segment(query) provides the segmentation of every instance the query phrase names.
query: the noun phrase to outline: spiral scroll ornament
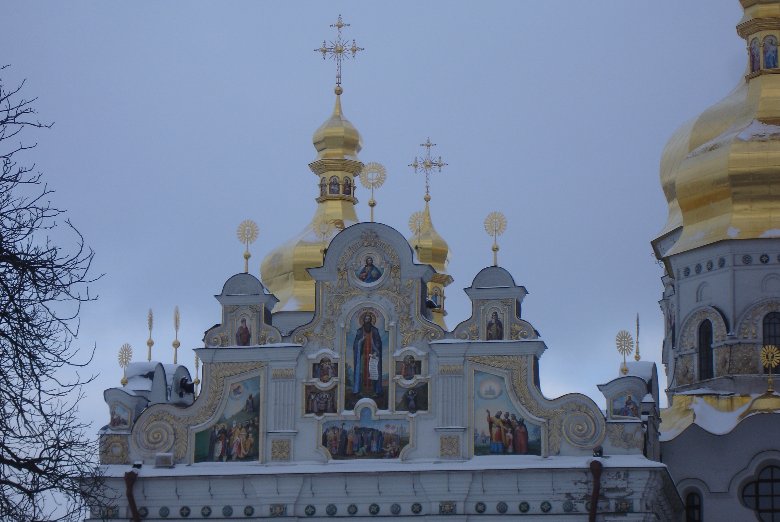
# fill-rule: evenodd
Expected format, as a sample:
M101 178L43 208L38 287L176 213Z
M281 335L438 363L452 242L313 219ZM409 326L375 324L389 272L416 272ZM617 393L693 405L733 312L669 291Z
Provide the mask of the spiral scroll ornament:
M173 426L169 423L163 420L154 420L145 426L137 438L138 445L144 450L150 453L168 452L173 446L175 439Z
M565 415L563 422L563 433L566 440L573 445L582 448L592 448L598 445L603 438L604 434L600 426L593 417L586 412L582 411L574 411Z

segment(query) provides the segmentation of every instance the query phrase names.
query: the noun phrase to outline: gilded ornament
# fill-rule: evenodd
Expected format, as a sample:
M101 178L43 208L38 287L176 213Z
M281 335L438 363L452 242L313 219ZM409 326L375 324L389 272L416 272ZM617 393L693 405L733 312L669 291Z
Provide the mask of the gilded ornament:
M369 162L364 165L360 172L360 181L363 186L371 190L371 195L368 204L370 208L370 219L372 223L374 220L374 207L376 206L376 202L374 198L374 190L380 188L386 180L386 170L384 166L376 162Z
M295 377L295 368L277 368L272 370L272 379L291 379Z
M125 464L129 463L129 448L127 435L114 435L101 435L100 440L100 463L105 465L118 464Z
M761 363L763 367L767 369L767 393L772 393L774 392L772 375L775 369L780 363L780 351L775 345L767 345L762 348L761 353Z
M147 357L147 361L151 362L152 358L152 349L154 342L152 338L153 320L153 312L151 307L148 312L147 319L147 323L149 334L148 339L146 343L148 348Z
M271 439L271 461L289 461L291 456L291 441L288 439Z
M354 38L351 45L342 38L342 29L351 25L344 23L340 14L339 14L337 22L329 27L337 29L337 35L336 39L330 42L323 40L322 46L314 51L321 53L323 60L329 57L336 62L336 94L342 94L341 82L342 61L350 58L354 59L359 51L363 51L365 48L358 47Z
M773 312L780 311L780 301L774 299L761 302L755 305L744 314L740 324L739 332L742 339L757 339L759 334L764 316L769 313Z
M626 364L626 356L633 352L634 346L633 338L629 332L625 330L620 330L616 336L616 349L623 357L623 362L621 368L621 372L624 376L629 372Z
M462 375L464 369L462 365L441 365L438 372L442 375Z
M503 213L495 211L488 214L484 222L484 228L488 235L492 236L493 240L492 250L493 252L493 266L498 266L497 257L499 246L497 243L497 237L501 235L506 231L507 221Z
M123 371L123 376L121 380L121 385L126 386L128 382L126 375L126 369L130 362L132 358L133 351L131 345L125 342L120 348L118 354L118 360L119 364Z
M440 457L460 457L460 442L458 436L440 436Z
M258 226L253 220L245 220L239 224L236 233L238 238L241 243L245 245L245 251L243 255L245 262L244 269L244 273L248 273L248 264L251 254L249 251L249 245L258 239L259 230Z

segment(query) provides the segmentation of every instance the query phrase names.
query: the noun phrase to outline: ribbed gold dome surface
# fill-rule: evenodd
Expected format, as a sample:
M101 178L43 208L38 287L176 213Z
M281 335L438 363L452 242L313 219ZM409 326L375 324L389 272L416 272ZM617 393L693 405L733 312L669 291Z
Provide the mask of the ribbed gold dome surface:
M663 153L660 172L662 185L669 207L668 219L660 237L682 226L681 236L665 255L671 255L723 240L768 237L780 237L780 125L780 69L775 65L766 69L763 57L759 68L753 73L749 64L745 79L723 100L681 128L672 136ZM749 43L755 39L762 43L766 37L780 37L780 0L741 0L746 12L736 30Z
M447 243L437 231L433 225L430 212L429 203L426 201L423 213L423 223L418 236L414 239L414 244L418 259L421 263L430 264L437 272L446 273L446 267L449 256L449 248Z
M261 267L262 280L270 291L280 300L273 311L313 311L315 306L315 284L306 269L323 265L323 251L334 235L344 228L358 222L355 207L357 200L354 195L355 177L363 167L357 155L361 148L361 137L356 128L343 116L339 88L337 88L335 105L332 115L314 132L313 143L318 153L317 160L309 164L310 169L317 175L319 191L315 213L312 219L301 232L284 244L270 252L263 260Z

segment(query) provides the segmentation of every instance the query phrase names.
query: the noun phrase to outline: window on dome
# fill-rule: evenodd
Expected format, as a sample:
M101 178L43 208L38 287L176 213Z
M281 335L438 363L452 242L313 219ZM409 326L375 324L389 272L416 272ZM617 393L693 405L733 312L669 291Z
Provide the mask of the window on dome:
M768 69L777 68L778 64L778 51L777 38L771 35L765 37L763 41L764 63L764 68Z
M702 502L701 495L697 492L689 492L685 498L685 504L686 522L702 522Z
M742 501L749 508L757 512L758 518L763 522L780 522L780 467L776 466L768 466L761 470L756 480L748 483L742 490Z
M757 38L754 38L750 43L750 68L751 72L757 72L760 68L760 59L759 42Z
M780 347L780 312L770 312L763 318L763 346L772 345ZM772 369L773 374L780 372L780 367L776 367Z
M705 320L700 324L698 334L699 380L709 379L713 377L713 330L711 321Z

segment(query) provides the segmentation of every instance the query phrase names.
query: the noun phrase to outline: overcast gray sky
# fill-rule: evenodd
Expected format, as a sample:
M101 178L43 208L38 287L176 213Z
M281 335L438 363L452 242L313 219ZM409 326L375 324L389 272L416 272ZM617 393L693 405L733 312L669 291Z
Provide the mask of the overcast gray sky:
M384 163L389 178L377 194L376 218L408 235L407 217L423 205L424 180L407 167L429 135L449 167L432 178L432 210L435 226L451 246L448 326L452 327L469 316L470 304L462 290L491 259L490 242L481 225L488 211L503 210L510 224L501 240L500 263L529 291L522 314L540 331L549 348L541 361L542 388L548 398L576 390L604 402L595 385L615 378L620 359L613 345L618 329L633 330L635 313L640 312L642 357L659 361L663 322L658 306L661 270L654 261L649 243L665 222L666 206L657 176L662 147L675 128L727 94L744 74L745 45L733 29L742 15L738 0L417 2L3 2L0 62L12 64L4 79L10 83L26 78L25 96L36 96L40 117L56 124L37 135L38 147L31 156L56 192L55 198L96 251L94 270L107 275L92 287L100 299L83 309L79 346L97 348L92 370L100 375L90 387L81 411L98 429L109 419L101 391L120 382L117 348L129 341L139 361L145 359L146 310L155 310L155 359L172 362L173 306L181 307L180 360L190 365L204 330L221 320L216 295L228 277L243 269L242 248L234 233L242 219L255 219L262 232L252 249L251 270L257 275L261 257L302 229L314 213L317 179L306 166L316 157L310 136L332 111L334 67L312 51L335 33L329 27L340 13L351 26L344 33L367 49L344 67L343 111L363 136L362 160ZM357 214L368 220L365 192Z

